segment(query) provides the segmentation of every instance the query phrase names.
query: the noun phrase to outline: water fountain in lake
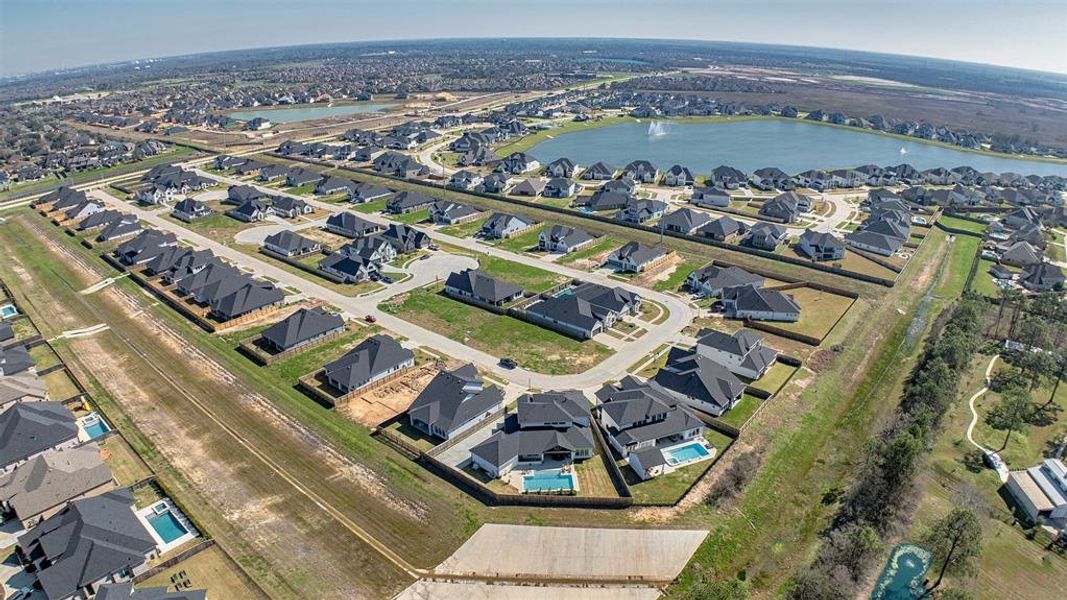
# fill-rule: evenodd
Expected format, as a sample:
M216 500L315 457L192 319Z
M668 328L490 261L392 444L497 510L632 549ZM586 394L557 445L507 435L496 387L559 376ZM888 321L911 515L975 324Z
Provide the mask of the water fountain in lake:
M653 137L658 137L663 136L667 134L667 128L665 124L657 121L652 121L649 126L648 132L648 136Z

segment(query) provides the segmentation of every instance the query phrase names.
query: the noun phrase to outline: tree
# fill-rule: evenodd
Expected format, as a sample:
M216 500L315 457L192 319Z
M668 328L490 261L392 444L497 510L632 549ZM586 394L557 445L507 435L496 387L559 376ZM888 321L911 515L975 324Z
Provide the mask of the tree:
M821 560L822 562L843 567L847 570L852 580L857 581L862 578L876 557L880 555L884 546L877 532L869 526L854 525L841 530L835 530L829 536Z
M986 420L987 424L996 429L1006 430L1006 435L1003 443L998 452L1005 449L1013 432L1023 431L1028 424L1034 413L1034 408L1029 390L1024 386L1012 386L1005 390L1000 399L987 415Z
M939 566L937 579L931 586L926 588L924 596L928 596L940 586L946 573L953 574L966 574L974 571L976 559L980 556L982 532L980 521L976 513L971 508L956 508L936 522L923 537L922 545L932 552L935 566Z

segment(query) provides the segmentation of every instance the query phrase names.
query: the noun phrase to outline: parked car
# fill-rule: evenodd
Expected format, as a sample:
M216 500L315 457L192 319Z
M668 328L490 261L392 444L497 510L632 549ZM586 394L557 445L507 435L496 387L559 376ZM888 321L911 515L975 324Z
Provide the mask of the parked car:
M500 359L499 364L503 367L509 369L513 369L517 366L517 362L511 358L506 357Z
M380 278L380 282L388 284L390 284L394 283L394 281L391 276L383 275Z

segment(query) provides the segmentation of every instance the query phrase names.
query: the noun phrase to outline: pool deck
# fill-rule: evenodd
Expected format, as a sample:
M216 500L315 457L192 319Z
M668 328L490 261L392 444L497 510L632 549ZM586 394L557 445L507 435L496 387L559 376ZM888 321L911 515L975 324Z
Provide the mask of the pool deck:
M162 555L199 536L199 533L173 504L169 499L153 502L150 506L136 510L134 514L156 543L158 552ZM185 534L169 542L164 541L149 521L148 517L155 513L154 507L161 503L165 503L171 513L172 512L186 530Z

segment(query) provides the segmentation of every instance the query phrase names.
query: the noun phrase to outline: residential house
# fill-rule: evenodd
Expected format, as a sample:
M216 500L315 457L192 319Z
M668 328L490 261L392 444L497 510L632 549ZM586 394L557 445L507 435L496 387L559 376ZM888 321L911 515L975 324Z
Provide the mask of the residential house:
M445 200L437 200L430 208L430 220L436 224L445 225L454 225L475 220L482 212L473 207Z
M667 252L660 248L649 246L639 242L630 241L608 256L607 264L611 267L623 272L629 272L636 273L641 272L663 260L668 256Z
M1048 262L1040 262L1040 263L1029 265L1024 268L1019 280L1020 284L1025 288L1034 292L1042 292L1054 290L1063 290L1065 286L1065 277L1061 268Z
M732 167L722 165L714 168L708 180L715 186L723 189L732 190L747 186L747 177L744 172Z
M358 184L352 180L331 175L322 178L316 186L314 193L318 195L330 195L334 194L345 193L346 197L350 197L356 192Z
M395 259L398 253L392 244L381 233L358 238L342 246L337 253L353 257L361 257L366 261L373 263L378 267Z
M699 206L713 208L724 208L730 206L732 199L728 193L721 189L713 187L699 187L694 189L692 194L688 201L692 204Z
M221 284L213 290L209 288L206 303L210 310L210 315L223 322L231 320L255 311L282 304L284 300L284 292L269 282L255 280L244 274L235 283Z
M751 285L742 285L733 287L723 288L721 297L725 316L729 318L773 321L794 322L799 319L801 309L791 295L775 290L755 287Z
M746 224L735 219L729 216L724 216L707 223L701 226L695 233L699 236L722 242L732 241L745 233L746 229Z
M379 272L380 265L378 261L370 260L356 254L349 254L338 252L328 255L319 262L319 269L337 277L348 283L356 283L367 280Z
M487 239L506 239L522 232L538 224L538 222L527 218L504 213L493 213L482 225L479 234Z
M642 224L652 220L658 219L664 215L668 207L666 203L658 200L636 199L632 199L626 206L620 209L617 213L615 218L622 221Z
M726 267L720 267L713 265L708 265L692 272L686 279L686 288L697 296L716 298L721 296L724 289L745 285L749 285L758 287L763 285L764 278L734 266Z
M507 416L502 425L485 440L470 449L471 463L493 478L503 477L516 468L535 469L547 466L569 465L593 457L596 448L588 402L580 391L553 391L543 393L525 394L519 397L515 412Z
M625 166L622 171L624 177L640 183L653 184L658 180L658 169L650 162L646 160L635 160Z
M818 232L810 228L802 233L798 240L797 250L815 261L824 261L839 260L843 258L845 253L845 245L840 239L827 232Z
M522 288L508 282L497 279L475 269L468 269L451 273L445 281L444 292L448 295L461 300L472 300L478 303L496 306L502 306L510 303L522 297L523 293Z
M264 239L264 248L287 257L302 256L321 251L322 247L319 242L309 239L289 230L283 230L268 236Z
M778 245L785 241L787 236L787 230L783 227L776 224L764 222L757 222L752 225L747 234L742 241L743 244L754 248L770 251L774 251Z
M515 175L519 175L536 170L540 167L540 163L533 157L523 152L516 152L511 154L500 162L496 168L497 172L507 173Z
M553 177L547 181L542 192L543 196L550 198L568 198L574 195L577 189L577 185L572 179L559 177Z
M324 177L316 172L296 167L291 167L285 175L286 186L291 187L300 187L312 184L316 184Z
M393 192L385 187L380 185L367 183L359 183L352 188L348 188L348 200L353 203L361 204L387 198Z
M164 248L177 245L177 238L174 234L161 232L149 229L139 232L135 238L122 243L115 249L114 254L123 264L131 266L146 263L158 254L162 252Z
M103 583L126 582L146 570L148 561L159 556L156 543L133 511L135 507L133 495L128 489L119 489L74 501L18 538L19 551L23 561L29 563L46 600L63 600L89 598Z
M265 199L268 195L257 188L249 185L235 185L228 188L226 200L222 200L224 204L231 204L235 206L239 206L250 200L256 200Z
M170 213L173 217L186 222L190 222L210 215L214 212L206 205L199 201L187 198L176 203Z
M8 473L16 467L47 451L69 448L78 444L78 430L73 414L60 401L33 402L15 403L0 414L0 475Z
M746 386L727 368L700 352L671 347L665 367L659 370L653 378L654 382L679 396L680 400L692 407L717 417L726 413L740 401Z
M640 309L641 297L622 288L611 288L587 282L553 296L542 296L541 300L527 306L525 311L527 318L546 327L579 339L588 339L608 329L625 316L637 314Z
M588 197L578 196L573 203L576 206L582 206L593 212L622 209L636 200L632 195L622 192L601 190Z
M35 364L26 347L19 345L4 348L0 348L0 376L9 376L33 369Z
M409 192L405 191L397 194L386 203L386 210L393 214L404 214L416 211L428 207L434 203L435 199L429 196L416 192Z
M324 372L326 381L334 388L346 394L363 388L373 383L414 365L415 361L413 352L400 346L398 342L389 336L378 334L368 338L356 346L341 358L326 365Z
M754 380L763 376L777 360L778 352L764 344L764 338L751 329L741 328L730 334L716 330L704 329L699 332L696 347L697 352L724 366L736 375Z
M359 238L379 232L381 228L377 223L372 222L353 213L345 211L346 212L334 213L328 217L325 224L324 229L332 233L351 238Z
M571 159L565 157L554 160L546 165L545 174L552 178L564 178L568 179L573 178L577 171L578 167Z
M701 438L705 430L703 422L673 394L654 383L645 383L632 376L626 376L616 385L607 384L596 393L599 403L593 409L609 443L639 477L646 479L674 470L663 451L693 440Z
M86 217L79 222L75 228L79 231L90 231L103 228L125 218L136 221L136 217L126 215L120 211L108 209L93 214Z
M280 196L273 199L271 206L273 214L285 218L292 219L298 216L312 214L315 209L309 204L301 199L288 196Z
M577 228L557 224L543 229L539 235L539 248L545 252L567 253L575 251L592 243L596 238L587 232Z
M542 194L546 186L546 181L542 178L529 178L521 181L512 188L510 192L512 195L519 196L535 197Z
M436 438L446 440L464 433L504 408L504 394L502 389L495 385L485 385L473 364L468 363L452 371L440 371L414 400L407 411L408 420L412 427Z
M272 207L268 205L262 200L250 200L237 207L226 212L226 214L236 219L247 222L259 222L274 214Z
M282 352L303 347L328 336L345 331L345 320L337 313L329 312L319 307L300 309L285 319L274 324L264 330L261 334L261 343L276 352Z
M28 529L60 511L68 502L82 498L90 497L115 489L115 482L110 469L101 457L101 449L95 442L59 451L47 451L20 465L7 474L0 477L0 505L5 513L14 515L23 528Z
M448 182L447 187L460 190L470 190L482 183L483 177L476 173L465 170L460 170L453 174Z
M695 178L689 168L678 164L674 164L665 172L663 180L664 185L674 187L692 186L695 182Z
M685 208L674 211L664 216L659 220L658 225L665 230L685 234L691 234L696 230L711 221L711 216L705 212Z
M385 240L391 244L397 254L407 254L428 247L431 241L428 235L422 231L406 224L394 224L389 225L381 235Z
M759 213L762 217L772 219L784 223L791 223L797 221L801 212L794 198L783 193L765 202L759 209Z
M596 162L588 167L582 172L581 179L586 180L610 180L614 178L615 169L602 162Z
M773 190L788 191L794 190L795 186L791 176L790 176L780 169L772 167L757 169L749 178L749 182L751 186L763 191L771 191Z

